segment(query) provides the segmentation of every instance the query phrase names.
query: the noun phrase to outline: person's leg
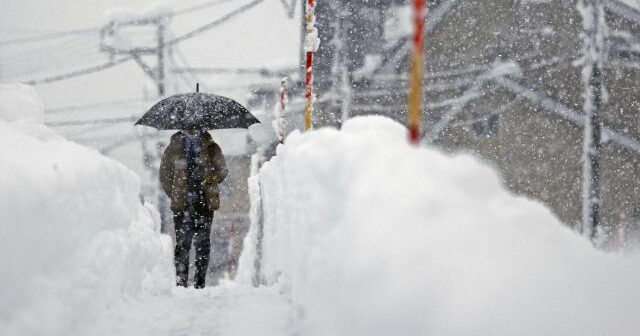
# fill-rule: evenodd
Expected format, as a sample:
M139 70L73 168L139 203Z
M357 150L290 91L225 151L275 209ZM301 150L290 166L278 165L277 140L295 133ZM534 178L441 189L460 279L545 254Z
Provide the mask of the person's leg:
M174 255L174 259L176 272L176 282L177 286L187 287L188 275L188 271L189 251L192 243L193 233L191 219L183 212L174 215L174 223L176 235L176 243Z
M196 255L195 263L196 269L194 278L195 282L194 288L205 288L206 276L209 262L210 250L210 235L213 217L213 213L209 212L204 212L206 213L196 215L194 237L195 257Z

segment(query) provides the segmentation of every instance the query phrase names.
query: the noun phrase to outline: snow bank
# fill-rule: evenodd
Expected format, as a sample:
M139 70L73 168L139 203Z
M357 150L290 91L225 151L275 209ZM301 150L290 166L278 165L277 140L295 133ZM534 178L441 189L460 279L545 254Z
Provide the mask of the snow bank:
M469 156L449 157L432 150L408 146L403 126L381 117L350 119L341 130L325 129L303 134L293 133L278 150L278 155L264 166L252 185L253 199L262 201L264 223L260 276L267 285L276 285L289 292L294 303L302 308L306 318L300 326L301 334L324 335L634 335L640 328L640 288L640 259L599 253L589 243L566 228L543 206L530 200L514 196L505 191L493 170ZM249 281L253 274L259 229L253 222L240 267L239 281ZM260 217L254 205L253 220Z
M140 181L134 173L122 165L99 154L95 151L67 141L33 120L42 115L41 103L33 90L23 86L2 87L0 97L0 185L0 244L0 335L42 334L53 335L73 335L74 321L88 317L115 300L136 296L143 291L154 292L170 290L173 285L170 240L158 233L159 219L153 207L141 204L139 197ZM14 117L26 115L37 117L28 119Z
M14 121L24 119L39 122L43 122L44 118L43 105L37 94L33 88L29 86L21 84L0 84L0 119L7 121Z

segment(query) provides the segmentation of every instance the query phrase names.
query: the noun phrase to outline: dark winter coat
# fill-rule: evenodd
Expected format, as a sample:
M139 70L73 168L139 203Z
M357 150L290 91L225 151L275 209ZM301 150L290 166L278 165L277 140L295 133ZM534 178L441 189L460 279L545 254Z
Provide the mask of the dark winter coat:
M184 146L185 136L184 132L178 132L172 136L169 146L166 149L162 158L160 168L160 179L162 187L171 200L171 210L175 213L186 210L187 204L187 196L188 174L186 154ZM198 168L203 170L201 175L203 178L202 185L209 210L212 211L218 210L220 206L220 201L218 184L224 180L228 172L225 160L220 148L213 140L211 136L208 132L201 132L201 144L202 148L201 153L197 161Z

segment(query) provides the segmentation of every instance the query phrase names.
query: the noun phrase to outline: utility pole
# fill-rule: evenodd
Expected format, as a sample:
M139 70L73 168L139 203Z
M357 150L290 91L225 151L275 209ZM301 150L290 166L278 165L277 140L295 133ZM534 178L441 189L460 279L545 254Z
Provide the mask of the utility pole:
M152 141L155 147L156 151L148 152L148 148L143 148L143 151L146 151L145 155L154 155L153 163L158 163L158 165L154 164L149 168L155 181L152 181L152 185L156 186L155 190L158 209L161 219L161 232L166 233L168 232L168 226L167 211L166 207L167 201L165 196L159 188L159 163L162 157L163 151L165 144L159 141ZM157 65L156 69L157 75L156 80L158 91L158 100L162 99L166 94L165 71L165 47L166 27L163 19L159 18L157 21Z
M119 54L130 55L148 76L155 82L157 89L157 100L162 99L166 94L165 71L166 37L166 24L168 16L162 14L157 16L124 21L112 21L101 30L101 49L113 56ZM161 232L168 232L168 221L167 217L166 198L160 190L159 181L159 164L165 144L154 139L149 140L147 134L142 134L141 141L144 167L148 172L149 177L147 194L156 201L161 217ZM156 43L155 47L139 47L119 48L113 42L118 30L128 27L155 27ZM141 58L145 55L154 55L156 59L156 67L150 66Z
M162 19L159 19L156 24L157 24L157 69L156 67L157 75L157 79L156 79L158 90L158 96L161 98L165 96L165 31L166 27Z
M347 43L347 25L345 21L351 16L351 12L343 2L337 4L333 11L338 14L334 21L334 32L333 41L334 49L332 74L333 82L332 86L334 101L339 100L339 111L337 111L335 101L332 107L332 113L339 112L340 116L338 122L340 129L349 117L350 108L352 97L352 89L349 69L347 63L347 51L345 45Z
M312 127L313 101L314 97L313 92L313 55L318 49L319 45L318 32L315 26L316 15L315 17L316 0L307 0L306 7L305 24L306 22L305 37L303 47L306 54L305 57L305 97L306 101L304 118L305 122L305 130L310 130Z
M584 29L583 36L583 80L585 87L584 118L585 116L584 131L583 201L583 227L591 240L595 245L598 228L601 224L601 168L600 164L601 156L602 120L603 98L604 94L603 73L604 49L606 33L606 24L602 0L580 0L577 7L582 16Z

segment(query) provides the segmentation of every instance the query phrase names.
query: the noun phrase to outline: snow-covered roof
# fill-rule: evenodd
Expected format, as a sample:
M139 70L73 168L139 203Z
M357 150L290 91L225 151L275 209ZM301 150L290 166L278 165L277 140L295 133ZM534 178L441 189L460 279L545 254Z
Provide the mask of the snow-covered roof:
M624 4L637 10L640 10L640 0L616 0L619 2L624 3Z
M640 22L640 0L612 0L610 1L605 1L605 4L609 10L631 21Z

